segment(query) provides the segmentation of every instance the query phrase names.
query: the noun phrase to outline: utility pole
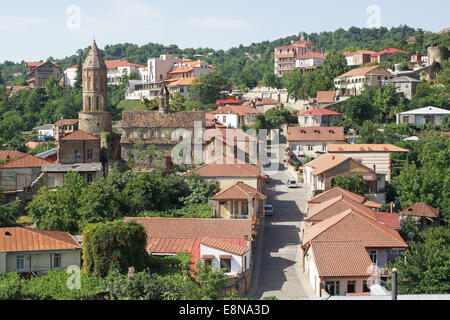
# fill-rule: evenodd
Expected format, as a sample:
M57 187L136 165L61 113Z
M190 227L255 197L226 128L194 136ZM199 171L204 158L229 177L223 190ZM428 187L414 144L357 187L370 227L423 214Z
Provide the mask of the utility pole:
M397 300L397 274L398 270L395 268L393 269L392 270L392 300Z

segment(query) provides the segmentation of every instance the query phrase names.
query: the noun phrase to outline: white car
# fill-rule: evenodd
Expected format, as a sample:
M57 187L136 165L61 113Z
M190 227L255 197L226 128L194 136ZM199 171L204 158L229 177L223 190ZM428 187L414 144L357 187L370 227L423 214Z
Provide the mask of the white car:
M268 216L272 216L273 214L273 206L271 205L266 204L265 207L265 215Z
M287 183L287 187L290 188L297 188L298 186L296 181L294 180L288 180Z

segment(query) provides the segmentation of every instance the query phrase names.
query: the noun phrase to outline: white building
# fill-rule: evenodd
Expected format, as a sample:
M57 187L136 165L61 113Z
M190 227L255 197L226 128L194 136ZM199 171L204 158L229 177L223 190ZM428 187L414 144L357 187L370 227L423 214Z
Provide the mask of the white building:
M81 246L68 232L49 231L45 231L16 227L12 228L0 228L0 274L11 272L28 273L32 272L38 274L56 269L65 269L71 266L80 267L81 263Z
M104 60L107 67L107 81L108 85L118 85L120 81L120 77L122 77L124 73L131 75L131 73L137 73L141 78L142 74L142 70L146 67L141 65L136 64L123 60ZM78 65L75 65L64 70L64 78L63 80L64 86L68 86L72 87L75 85L77 73Z
M317 67L322 66L324 59L325 61L325 57L322 53L318 52L309 52L301 56L296 59L295 64L296 68L302 68L300 69L309 68L313 68Z
M161 56L158 58L154 58L148 59L147 67L141 70L141 78L143 82L160 82L168 79L168 73L173 69L175 64L179 63L182 60L172 55L166 54Z
M439 126L441 123L444 116L450 115L450 111L448 110L438 108L430 106L429 107L413 110L397 114L397 124L406 123L416 126L430 123Z
M37 131L40 138L51 137L55 136L54 135L54 128L53 124L47 124L40 126L33 129Z

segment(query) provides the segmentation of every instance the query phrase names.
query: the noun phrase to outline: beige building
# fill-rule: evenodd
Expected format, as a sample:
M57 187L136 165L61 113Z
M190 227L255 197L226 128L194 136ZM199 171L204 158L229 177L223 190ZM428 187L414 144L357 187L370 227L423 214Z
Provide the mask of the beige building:
M333 185L333 179L338 176L353 176L358 174L362 176L364 180L368 182L369 188L369 193L375 194L382 190L385 186L384 174L377 174L371 169L348 156L337 154L332 154L328 153L304 165L303 180L307 185L306 189L310 194L315 195L332 189Z
M72 133L78 130L79 120L77 119L62 119L60 120L54 124L54 137L57 141L61 138L68 134Z
M370 86L378 85L382 85L383 81L387 81L393 78L395 76L381 66L373 66L371 67L366 67L353 69L346 73L336 78L335 79L335 86L340 95L357 95L363 90L365 85Z
M342 114L337 112L326 109L315 109L301 112L298 115L298 120L300 127L331 127L333 122L334 121L342 119Z
M276 76L283 76L284 74L293 70L296 68L296 59L310 52L320 52L320 50L316 49L313 43L309 41L306 41L302 36L302 39L288 46L279 47L275 48L274 57L275 66L274 68Z
M329 295L341 295L370 292L370 286L380 283L380 277L389 277L389 270L385 268L386 262L393 262L408 246L397 232L374 219L362 213L349 209L304 230L301 248L302 252L303 271L306 275L317 297L321 297ZM374 282L372 276L378 276ZM377 267L380 273L376 273Z
M350 157L360 162L365 166L373 170L378 174L382 174L386 176L386 181L391 182L391 152L409 152L409 150L389 144L331 144L327 147L330 154Z
M68 172L73 171L79 173L88 184L103 177L103 167L100 158L100 138L79 130L65 136L59 140L58 155L58 160L56 164L49 164L42 166L42 171L45 175L46 185L49 189L53 189L63 185Z
M27 62L26 64L29 86L33 88L37 87L44 88L47 80L52 77L59 81L62 77L62 72L60 68L56 65L51 62Z
M37 230L36 229L18 228L0 228L0 274L11 272L39 275L45 272L57 269L65 269L72 266L80 269L81 263L81 253L82 249L79 243L70 234L65 232Z
M298 157L304 157L315 158L323 154L327 153L327 147L329 144L340 143L345 143L344 134L344 127L288 127L288 133L287 140L289 149Z
M257 190L241 181L239 181L222 190L213 197L215 217L221 219L248 219L258 224L259 216L264 216L265 201L267 197Z
M282 110L284 109L284 104L275 100L271 98L265 98L260 101L256 103L256 109L261 111L265 114L267 111L271 109Z
M229 156L224 156L214 161L199 167L183 175L185 176L198 175L204 180L217 183L221 190L229 187L240 181L264 194L266 193L266 176L263 175L261 169L256 166Z

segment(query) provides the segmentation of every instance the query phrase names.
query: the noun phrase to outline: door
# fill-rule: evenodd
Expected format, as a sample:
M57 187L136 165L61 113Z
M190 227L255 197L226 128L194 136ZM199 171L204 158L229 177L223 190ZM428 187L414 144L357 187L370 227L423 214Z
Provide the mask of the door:
M22 190L26 187L25 180L25 175L23 174L18 174L17 177L17 186L18 190Z

